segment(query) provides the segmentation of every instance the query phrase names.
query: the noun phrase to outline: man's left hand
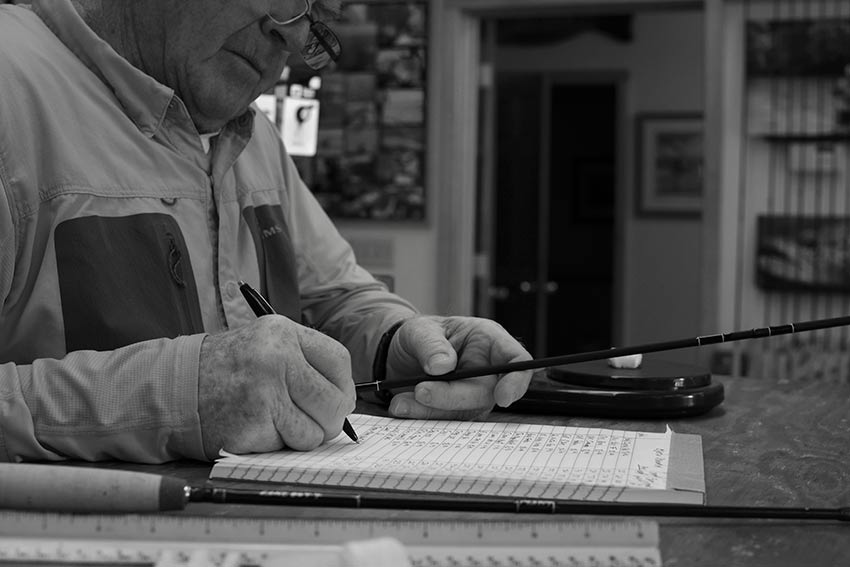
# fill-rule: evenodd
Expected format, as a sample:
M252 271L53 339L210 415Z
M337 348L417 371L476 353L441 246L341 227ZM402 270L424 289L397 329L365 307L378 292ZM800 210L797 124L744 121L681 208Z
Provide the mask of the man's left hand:
M398 330L390 345L387 358L387 382L425 374L440 375L456 370L530 360L532 356L504 328L492 320L468 317L450 317L420 316L405 321ZM405 392L394 395L389 408L390 414L397 417L424 419L473 419L482 417L491 411L496 404L504 408L522 397L526 391L532 376L532 371L519 371L498 376L492 375L447 382L433 381L419 383L413 392Z

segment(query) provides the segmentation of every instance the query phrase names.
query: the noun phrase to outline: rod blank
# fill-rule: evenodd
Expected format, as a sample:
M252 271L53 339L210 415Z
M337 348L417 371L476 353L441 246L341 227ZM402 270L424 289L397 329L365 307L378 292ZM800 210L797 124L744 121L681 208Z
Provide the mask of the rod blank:
M385 509L402 509L502 513L562 515L593 515L685 517L850 521L850 508L760 507L732 506L712 506L680 504L633 503L491 498L437 497L428 494L421 497L398 496L364 493L330 493L202 487L193 489L189 501L243 504Z
M539 369L594 360L601 360L615 357L704 346L750 339L762 338L850 325L850 316L815 320L723 333L631 346L592 351L483 367L462 369L438 376L424 375L415 377L384 382L376 381L360 383L355 385L357 391L378 391L404 388L428 381L451 381L481 376L506 374L510 372Z

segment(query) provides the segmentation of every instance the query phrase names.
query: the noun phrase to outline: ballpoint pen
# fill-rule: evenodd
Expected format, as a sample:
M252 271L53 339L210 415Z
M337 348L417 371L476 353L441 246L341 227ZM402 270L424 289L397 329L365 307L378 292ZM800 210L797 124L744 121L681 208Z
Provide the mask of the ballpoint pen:
M239 288L247 302L257 316L276 314L273 308L263 296L246 282L240 281ZM353 441L359 443L358 436L347 418L343 422L343 432Z

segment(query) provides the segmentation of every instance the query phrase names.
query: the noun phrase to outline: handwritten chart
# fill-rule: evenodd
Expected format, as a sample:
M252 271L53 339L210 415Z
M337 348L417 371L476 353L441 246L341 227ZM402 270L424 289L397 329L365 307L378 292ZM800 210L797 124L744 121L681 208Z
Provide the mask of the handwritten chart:
M357 445L342 435L316 450L304 453L289 451L241 456L229 455L218 461L210 477L280 483L363 488L397 491L528 498L612 501L683 501L680 495L668 496L672 432L668 429L662 433L510 423L402 420L355 414L349 419L361 437Z

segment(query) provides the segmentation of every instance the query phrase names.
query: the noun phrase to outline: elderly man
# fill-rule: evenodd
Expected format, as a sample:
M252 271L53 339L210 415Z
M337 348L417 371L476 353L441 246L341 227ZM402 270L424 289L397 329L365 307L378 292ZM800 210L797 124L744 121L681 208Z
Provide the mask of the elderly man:
M388 380L421 373L439 374L461 367L529 359L528 353L495 322L475 318L423 316L358 266L350 249L303 184L271 124L248 106L276 81L290 53L299 52L315 67L338 55L336 40L321 23L335 8L319 0L39 0L23 6L0 6L0 419L0 460L119 459L153 463L179 458L211 459L222 449L234 452L310 449L338 435L355 402L353 382L385 373ZM429 382L391 399L391 415L414 418L471 418L519 399L527 388L530 372L445 383ZM240 279L260 289L280 315L256 317L238 291Z

